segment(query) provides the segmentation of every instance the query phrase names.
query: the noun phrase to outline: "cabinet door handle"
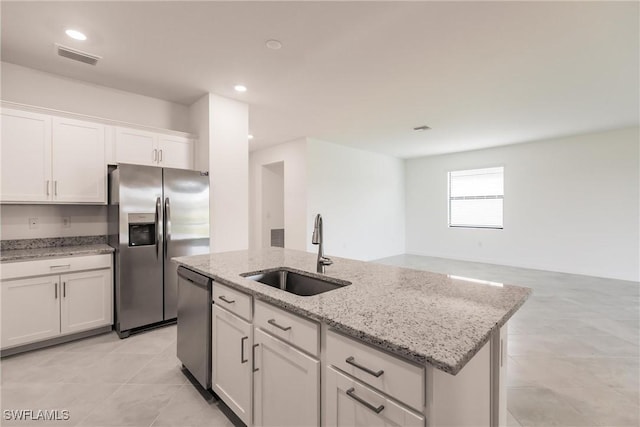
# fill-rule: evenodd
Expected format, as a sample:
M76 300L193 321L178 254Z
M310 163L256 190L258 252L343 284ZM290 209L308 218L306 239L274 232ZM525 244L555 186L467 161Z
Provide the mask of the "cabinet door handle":
M66 298L66 282L63 282L63 298Z
M54 283L54 291L55 299L59 298L58 297L58 283Z
M230 304L235 303L235 300L231 300L227 299L224 295L220 295L222 296L218 296L220 297L218 298L226 303Z
M255 367L255 359L256 361L255 353L255 349L260 345L258 344L254 344L252 347L252 372L256 372L260 369Z
M383 370L374 371L355 362L355 358L352 356L346 359L345 362L369 374L376 377L376 378L381 376L384 372Z
M163 159L163 151L161 148L159 151L159 162L161 163Z
M54 195L57 196L58 194L58 187L57 180L54 180Z
M46 195L49 196L50 194L50 180L46 180Z
M359 397L354 393L355 389L352 387L346 391L346 394L350 397L366 407L371 410L378 414L384 410L384 405L375 406L367 402L361 398Z
M153 151L153 162L157 162L158 155L158 151L159 150L155 149Z
M268 323L282 330L283 331L287 331L291 329L291 326L284 327L276 323L275 319L271 319L267 321L269 322Z
M248 339L248 336L246 336L241 338L241 364L248 362L248 359L245 359L244 356L244 341Z

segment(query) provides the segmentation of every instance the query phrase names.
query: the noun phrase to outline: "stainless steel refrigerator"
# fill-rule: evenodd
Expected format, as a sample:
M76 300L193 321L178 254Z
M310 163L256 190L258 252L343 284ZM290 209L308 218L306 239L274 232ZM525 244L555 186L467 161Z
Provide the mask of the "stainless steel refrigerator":
M174 321L177 315L177 265L171 261L171 257L209 253L209 174L194 171L124 164L120 164L109 172L109 243L115 250L115 325L121 339L136 331Z

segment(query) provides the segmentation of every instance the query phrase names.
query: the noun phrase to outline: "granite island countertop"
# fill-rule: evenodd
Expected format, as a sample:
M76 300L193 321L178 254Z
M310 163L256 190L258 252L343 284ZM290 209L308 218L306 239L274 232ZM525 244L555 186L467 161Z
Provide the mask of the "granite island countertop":
M316 254L279 248L269 248L255 251L240 251L172 258L179 264L210 277L221 283L253 295L257 299L265 301L298 314L324 323L341 332L422 365L429 365L451 374L457 374L490 338L492 332L506 323L530 295L531 289L512 285L470 280L430 272L333 257L334 264L327 267L323 278L350 281L351 285L313 296L299 296L241 277L242 273L267 271L281 267L316 276Z

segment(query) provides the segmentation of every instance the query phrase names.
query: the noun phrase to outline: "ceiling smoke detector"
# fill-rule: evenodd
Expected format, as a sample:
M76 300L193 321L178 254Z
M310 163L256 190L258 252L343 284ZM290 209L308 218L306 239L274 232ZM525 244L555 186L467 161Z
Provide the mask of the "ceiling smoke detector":
M97 64L98 60L103 59L99 56L87 53L82 51L58 44L56 44L57 54L60 56L94 66Z
M415 127L412 129L417 132L421 132L426 130L430 130L431 128L425 125L421 126Z
M280 41L273 39L271 39L266 41L266 47L273 50L278 50L282 48L282 44Z

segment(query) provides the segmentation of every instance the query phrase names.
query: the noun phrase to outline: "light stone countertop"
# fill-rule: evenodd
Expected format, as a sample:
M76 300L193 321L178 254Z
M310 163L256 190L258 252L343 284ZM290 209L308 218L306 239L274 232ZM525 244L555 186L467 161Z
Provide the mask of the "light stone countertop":
M22 261L27 260L55 257L73 256L78 255L91 255L111 253L115 250L106 244L85 244L87 245L65 246L44 247L24 249L3 250L0 254L0 262Z
M456 375L489 339L492 332L503 325L527 299L531 292L529 288L497 283L472 281L429 272L328 256L334 261L322 277L329 280L333 278L349 281L351 285L313 296L299 296L241 277L242 273L264 271L282 267L316 276L316 254L278 248L270 248L256 251L240 251L172 258L179 264L210 277L221 283L253 295L255 297L295 313L323 322L341 332L422 365L429 365L448 373Z

